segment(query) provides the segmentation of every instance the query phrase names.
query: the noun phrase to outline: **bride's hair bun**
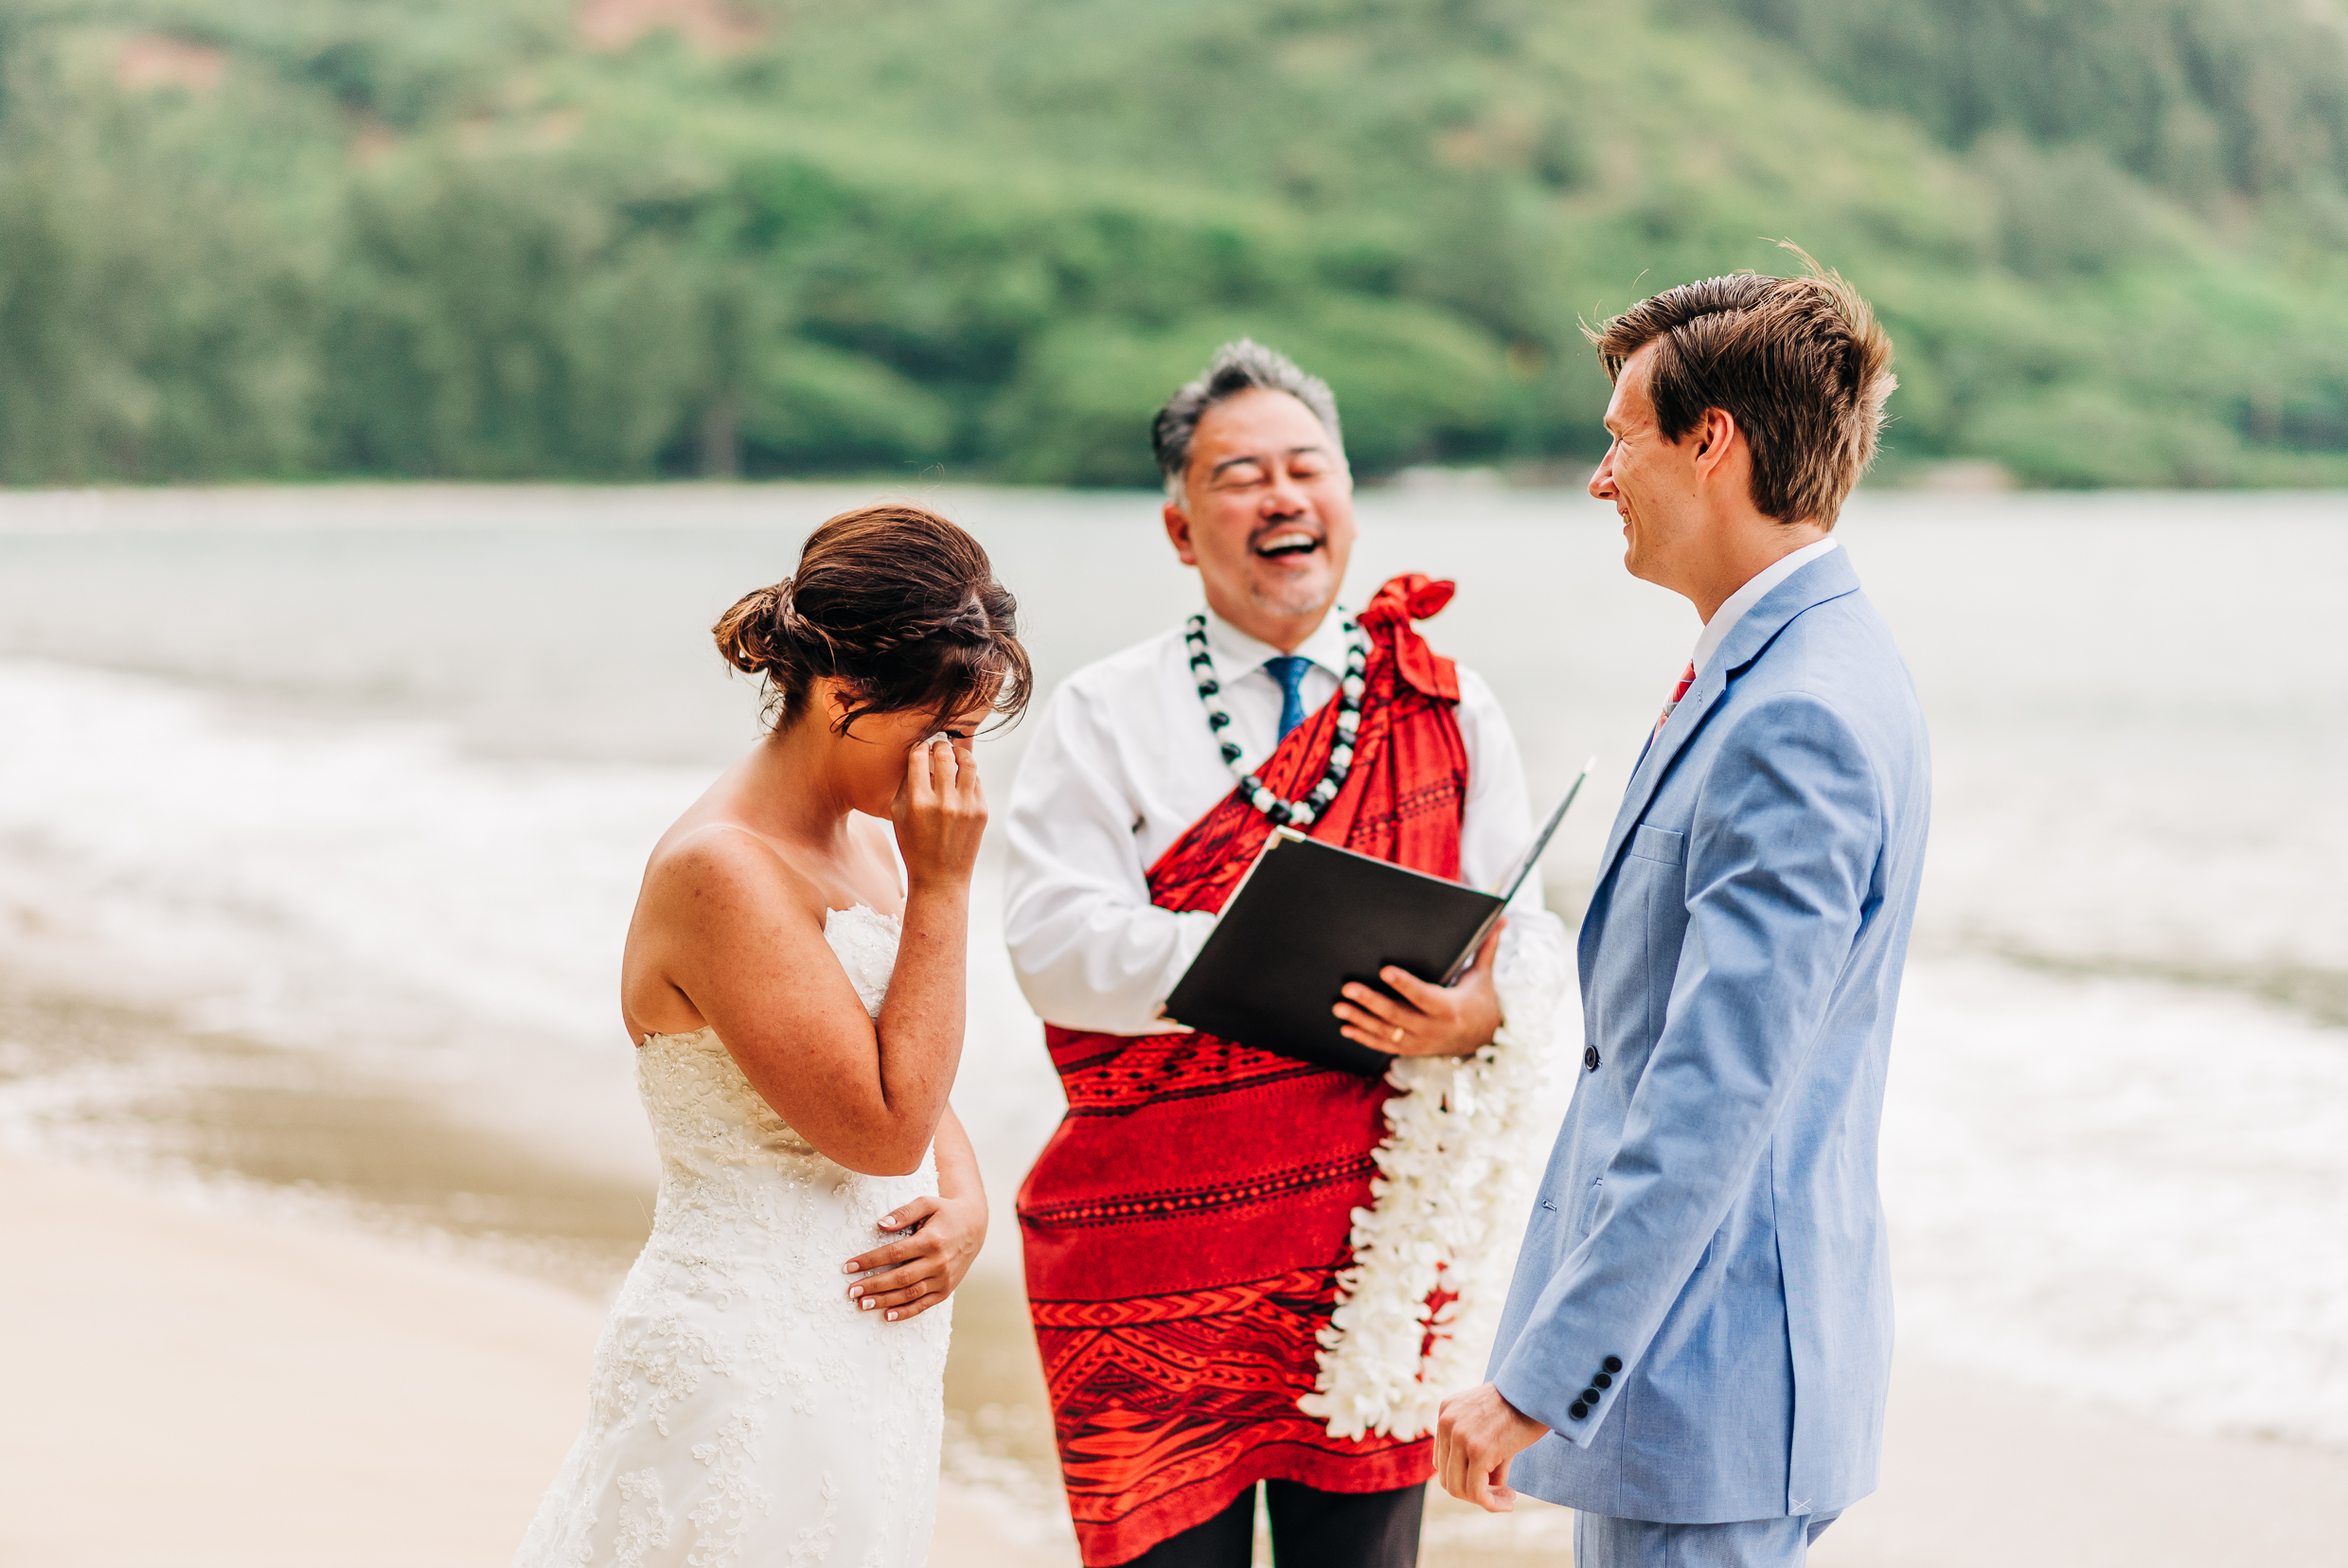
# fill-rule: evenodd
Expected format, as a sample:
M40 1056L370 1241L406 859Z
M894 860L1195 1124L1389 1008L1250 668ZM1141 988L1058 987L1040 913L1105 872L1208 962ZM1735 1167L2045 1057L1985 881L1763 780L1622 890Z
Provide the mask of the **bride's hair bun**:
M834 516L809 535L793 576L745 595L712 628L718 649L734 667L766 680L773 721L786 724L801 711L817 678L837 678L854 693L838 729L871 712L923 711L939 723L980 705L1007 718L1022 712L1030 695L1031 667L1016 633L1016 599L994 579L987 553L968 532L928 510L904 505L880 505Z
M720 652L736 668L751 674L762 674L776 663L780 641L789 634L787 622L790 581L787 578L783 582L752 591L722 615L712 631Z

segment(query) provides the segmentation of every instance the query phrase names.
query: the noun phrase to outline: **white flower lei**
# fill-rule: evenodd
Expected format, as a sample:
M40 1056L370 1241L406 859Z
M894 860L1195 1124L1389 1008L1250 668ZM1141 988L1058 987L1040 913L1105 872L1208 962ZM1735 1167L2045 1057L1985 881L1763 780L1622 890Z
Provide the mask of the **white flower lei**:
M1494 978L1506 1022L1490 1043L1468 1058L1400 1058L1385 1077L1401 1094L1384 1105L1390 1131L1377 1150L1372 1206L1353 1210L1352 1264L1339 1275L1339 1300L1329 1327L1322 1330L1315 1391L1297 1403L1341 1439L1375 1433L1408 1439L1432 1432L1441 1399L1482 1381L1482 1356L1508 1282L1539 1152L1532 1144L1556 1013L1568 989L1568 942L1556 915L1513 916ZM1555 941L1527 940L1540 922L1555 931ZM1439 1289L1456 1298L1431 1311L1428 1298Z

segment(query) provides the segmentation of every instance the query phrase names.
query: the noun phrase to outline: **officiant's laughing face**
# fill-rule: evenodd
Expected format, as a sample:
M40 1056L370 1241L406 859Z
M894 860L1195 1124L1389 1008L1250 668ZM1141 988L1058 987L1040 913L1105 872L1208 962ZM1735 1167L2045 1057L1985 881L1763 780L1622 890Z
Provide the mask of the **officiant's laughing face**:
M1200 570L1210 608L1238 630L1287 651L1311 635L1336 598L1355 538L1351 478L1341 447L1304 402L1285 392L1256 387L1218 401L1198 420L1181 502L1165 507L1165 525L1182 561Z

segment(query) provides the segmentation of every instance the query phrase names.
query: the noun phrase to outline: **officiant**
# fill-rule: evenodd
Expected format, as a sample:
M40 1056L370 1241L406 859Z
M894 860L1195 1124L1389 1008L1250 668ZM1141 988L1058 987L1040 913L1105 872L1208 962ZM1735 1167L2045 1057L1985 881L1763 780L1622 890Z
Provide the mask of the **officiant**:
M1351 613L1336 603L1355 537L1351 482L1331 390L1281 355L1247 340L1228 344L1155 418L1167 538L1204 589L1199 615L1071 675L1045 704L1009 803L1006 936L1022 987L1041 1018L1070 1107L1019 1196L1026 1277L1072 1513L1085 1563L1241 1567L1249 1561L1259 1482L1281 1562L1381 1568L1414 1562L1435 1400L1477 1375L1450 1362L1467 1307L1497 1306L1502 1283L1481 1278L1484 1232L1499 1242L1521 1224L1522 1199L1502 1145L1568 974L1565 934L1528 878L1502 928L1453 987L1384 972L1398 997L1356 985L1330 1002L1349 1039L1394 1056L1398 1067L1382 1081L1185 1029L1162 1010L1238 880L1277 826L1439 877L1489 886L1527 846L1532 828L1516 740L1485 683L1432 650L1412 624L1443 609L1452 585L1402 576Z

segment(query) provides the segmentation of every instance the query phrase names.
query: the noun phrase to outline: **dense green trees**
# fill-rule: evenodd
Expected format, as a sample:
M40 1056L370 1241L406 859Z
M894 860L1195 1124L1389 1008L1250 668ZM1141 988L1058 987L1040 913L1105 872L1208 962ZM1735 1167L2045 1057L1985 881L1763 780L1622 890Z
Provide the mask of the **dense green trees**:
M2333 192L2348 178L2348 21L2338 10L2284 0L1721 0L1722 9L1793 45L1854 98L1908 114L1947 145L1963 150L2001 130L2051 146L2093 147L2123 169L2197 204L2226 193Z
M1359 467L1588 454L1605 392L1577 326L1666 281L1785 259L1762 237L1793 236L1876 297L1901 344L1894 459L1986 454L2051 483L2320 482L2348 476L2348 124L2338 38L2284 0L2071 1L1659 0L1651 9L1524 0L0 0L0 481L361 473L489 476L952 470L1053 483L1146 480L1147 412L1218 340L1246 331L1290 349L1337 384Z

